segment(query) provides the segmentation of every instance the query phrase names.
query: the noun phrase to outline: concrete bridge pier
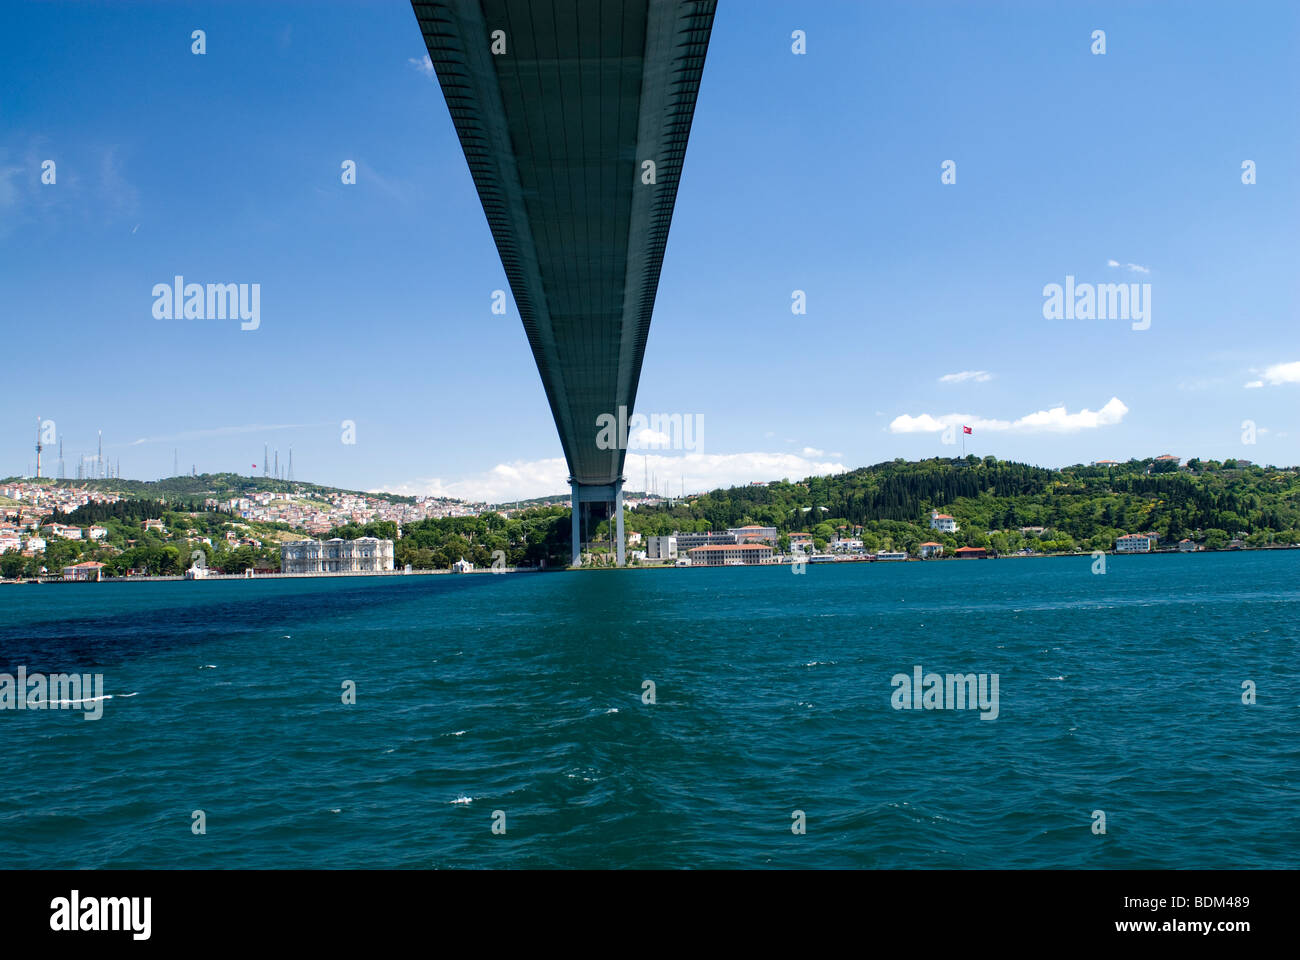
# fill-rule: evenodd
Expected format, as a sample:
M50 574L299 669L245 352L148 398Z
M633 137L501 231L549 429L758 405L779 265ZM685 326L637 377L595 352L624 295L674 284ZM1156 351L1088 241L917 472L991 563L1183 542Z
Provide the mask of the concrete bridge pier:
M611 484L593 485L581 484L570 478L572 510L572 565L576 566L581 562L582 538L582 515L586 513L588 526L591 522L591 511L583 506L593 503L601 503L608 509L612 527L612 536L615 540L616 562L620 567L625 565L625 533L623 511L623 484L626 478L620 477Z

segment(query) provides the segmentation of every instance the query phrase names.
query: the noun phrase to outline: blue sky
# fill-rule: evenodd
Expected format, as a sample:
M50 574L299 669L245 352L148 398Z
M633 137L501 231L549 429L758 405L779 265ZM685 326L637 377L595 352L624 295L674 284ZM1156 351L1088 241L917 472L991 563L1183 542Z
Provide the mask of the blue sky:
M966 450L1047 465L1162 454L1300 463L1300 189L1297 185L1300 7L1294 4L722 2L717 14L645 359L637 410L702 417L701 450L629 455L629 486L639 487L647 465L672 489L812 474L960 450L943 443L944 424L975 424ZM295 477L342 486L500 499L560 492L566 475L553 423L513 301L505 318L491 313L491 291L508 286L409 4L6 3L0 43L0 313L10 384L0 421L0 476L29 471L37 416L55 421L71 473L79 453L93 453L97 428L125 476L152 479L194 465L201 471L261 469L263 444L294 455ZM261 283L261 323L154 318L152 288L179 274L192 282ZM1079 283L1150 283L1150 329L1134 330L1126 319L1045 320L1043 288L1070 275ZM357 162L357 184L340 183L342 161ZM791 31L806 31L807 54L791 53ZM806 291L807 315L791 314L793 290ZM191 54L192 30L205 30L207 53ZM1106 54L1090 53L1095 29L1106 31ZM41 184L44 160L55 160L56 183ZM940 183L945 160L956 163L956 183ZM1244 160L1254 161L1257 183L1242 184ZM342 443L344 419L355 422L355 444ZM1256 443L1243 444L1243 421L1255 424Z

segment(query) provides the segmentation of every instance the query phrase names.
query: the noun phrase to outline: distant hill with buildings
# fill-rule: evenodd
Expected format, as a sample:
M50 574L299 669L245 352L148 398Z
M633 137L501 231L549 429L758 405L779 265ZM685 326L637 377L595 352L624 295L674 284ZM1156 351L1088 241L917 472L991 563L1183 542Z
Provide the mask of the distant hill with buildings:
M1245 460L1183 460L1168 454L1126 462L1102 461L1056 469L972 456L882 463L837 475L749 484L668 501L633 499L625 521L633 553L651 537L709 532L763 532L762 539L779 554L788 554L793 539L821 550L906 556L1053 553L1101 550L1220 549L1300 545L1300 469L1253 465ZM559 495L488 510L459 501L391 496L260 477L220 474L152 481L0 481L0 575L29 576L78 561L102 563L110 574L182 572L201 551L209 567L228 572L279 567L281 543L295 539L370 536L394 540L397 567L446 568L463 559L476 565L564 567L570 554L570 512ZM609 537L604 520L588 533L594 551Z
M0 486L15 484L38 484L118 494L125 497L158 499L167 501L215 498L247 497L261 493L279 493L301 497L327 497L338 494L379 498L392 503L415 503L416 497L387 493L369 493L302 481L289 481L272 477L250 476L233 473L218 473L175 476L158 480L137 480L118 478L57 480L50 478L8 478L0 481Z
M108 478L89 480L17 479L0 481L0 576L34 576L77 563L101 563L107 575L153 574L174 575L185 571L201 553L208 568L237 573L249 567L274 570L279 567L281 543L324 535L339 527L380 524L389 529L391 538L400 527L438 518L463 518L478 513L478 506L443 498L422 498L344 490L317 484L231 474L213 474L143 481Z
M1153 532L1163 544L1191 538L1215 548L1239 539L1244 546L1300 543L1300 471L1233 460L1182 460L1168 454L1121 463L1110 461L1053 469L974 456L913 461L895 460L836 475L720 489L658 506L642 506L628 515L626 527L647 536L683 531L724 530L750 524L774 526L782 536L804 530L825 543L848 532L860 537L867 549L903 549L915 553L922 543L937 542L952 550L967 545L1009 554L1026 548L1041 552L1113 549L1117 538L1132 533ZM952 517L956 530L936 529L929 515L936 510Z

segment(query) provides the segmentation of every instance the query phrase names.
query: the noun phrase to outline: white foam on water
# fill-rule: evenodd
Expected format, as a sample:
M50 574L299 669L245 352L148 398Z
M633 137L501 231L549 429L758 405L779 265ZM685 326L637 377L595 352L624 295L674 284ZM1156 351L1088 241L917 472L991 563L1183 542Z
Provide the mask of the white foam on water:
M467 804L473 803L471 798L462 794L462 795L450 802L452 805Z
M67 705L97 702L113 698L113 695L104 695L97 697L75 699L45 700L27 700L27 707L36 707L48 704L63 705Z

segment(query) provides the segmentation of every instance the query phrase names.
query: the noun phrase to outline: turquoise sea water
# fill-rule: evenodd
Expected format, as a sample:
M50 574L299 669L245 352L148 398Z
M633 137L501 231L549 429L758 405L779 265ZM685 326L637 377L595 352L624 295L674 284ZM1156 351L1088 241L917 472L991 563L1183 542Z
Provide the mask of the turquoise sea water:
M0 711L7 774L0 792L0 866L160 868L843 867L1300 867L1300 552L1109 557L1105 576L1086 558L809 566L801 577L784 567L366 579L0 586L0 671L98 671L106 680L103 718L88 722L79 711ZM919 665L927 672L999 674L999 716L987 722L974 710L894 710L891 677ZM191 832L193 810L206 812L207 834ZM1106 835L1092 833L1093 810L1106 811ZM792 834L792 811L804 811L807 834ZM1241 703L1245 680L1257 684L1257 704ZM356 682L356 705L342 704L342 684ZM655 681L656 704L642 703L643 680ZM491 832L496 810L505 811L505 834Z

